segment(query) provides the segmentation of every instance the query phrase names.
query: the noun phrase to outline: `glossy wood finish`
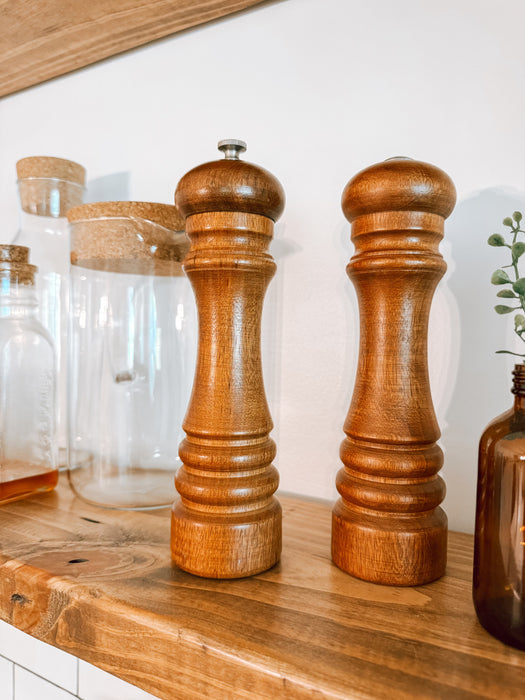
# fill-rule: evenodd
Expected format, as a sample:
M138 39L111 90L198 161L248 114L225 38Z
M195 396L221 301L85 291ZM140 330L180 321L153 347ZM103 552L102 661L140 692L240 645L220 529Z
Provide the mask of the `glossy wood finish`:
M281 507L273 495L278 485L278 472L272 465L276 445L269 436L272 424L265 396L261 364L260 333L262 306L266 288L275 271L275 264L268 251L273 231L273 220L279 216L284 206L284 194L278 181L263 169L235 158L211 162L189 172L179 183L175 197L177 206L186 218L186 232L192 244L183 266L195 291L199 320L199 346L193 390L183 427L187 436L181 444L179 452L183 465L177 474L176 487L180 497L173 506L171 547L174 562L186 571L202 576L217 578L243 577L268 569L278 561L281 549Z
M455 205L455 189L449 177L435 166L399 157L370 167L354 177L344 190L342 204L345 215L351 223L355 253L346 269L356 289L360 311L360 351L354 393L344 428L346 438L341 445L341 458L344 465L337 476L337 487L341 497L333 511L332 557L338 566L357 577L383 584L414 585L431 581L444 574L446 561L447 518L440 506L445 494L444 482L438 474L443 462L442 452L436 442L440 435L431 400L427 363L427 326L433 292L446 267L438 249L443 233L443 222Z
M429 700L485 698L522 698L525 681L525 653L508 648L487 634L477 622L471 600L472 536L451 533L447 573L440 581L414 589L377 586L348 576L329 561L331 505L283 496L283 553L280 565L253 578L225 581L198 578L171 566L169 551L169 511L127 512L98 509L74 498L65 482L55 492L0 507L0 617L34 636L90 662L166 700L311 700L315 698L334 700Z
M28 87L177 32L259 4L261 0L148 0L142 3L131 0L49 0L0 0L0 13L2 28L0 35L0 97Z

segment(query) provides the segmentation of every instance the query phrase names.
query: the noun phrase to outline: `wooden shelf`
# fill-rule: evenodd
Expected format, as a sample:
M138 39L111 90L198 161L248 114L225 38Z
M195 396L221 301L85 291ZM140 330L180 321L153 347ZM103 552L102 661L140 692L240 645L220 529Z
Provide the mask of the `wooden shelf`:
M284 511L284 551L280 565L251 579L216 581L198 578L171 567L169 550L169 511L143 512L116 512L90 507L74 497L64 482L56 492L0 507L0 617L23 631L90 662L162 698L197 700L201 698L225 699L388 698L521 698L525 684L525 654L504 646L481 630L471 604L471 536L451 532L447 576L432 584L416 588L381 587L356 580L337 569L330 561L330 504L280 496Z
M0 35L0 96L6 95L172 34L260 4L264 0L148 0L144 3L133 0L54 0L1 0L2 31Z

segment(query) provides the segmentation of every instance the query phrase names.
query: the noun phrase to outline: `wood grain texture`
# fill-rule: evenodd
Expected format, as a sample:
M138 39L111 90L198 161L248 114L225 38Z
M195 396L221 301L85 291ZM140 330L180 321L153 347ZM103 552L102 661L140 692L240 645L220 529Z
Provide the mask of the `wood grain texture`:
M415 585L432 581L444 573L446 561L447 519L440 506L445 494L444 482L438 474L444 458L436 441L440 435L431 400L427 362L427 327L433 293L446 268L438 249L443 233L444 218L452 211L455 201L455 189L449 177L435 166L399 157L373 166L358 174L348 183L343 194L343 211L352 224L352 239L357 249L346 269L357 291L360 311L360 350L353 397L344 427L346 438L341 445L341 458L344 465L337 476L337 487L341 497L334 508L332 549L333 561L347 572L366 580L389 585Z
M0 618L40 639L78 656L166 700L276 700L338 699L401 700L492 698L521 698L525 681L525 653L506 647L486 633L477 622L471 600L472 536L450 533L447 573L441 580L419 588L380 587L346 575L329 561L331 505L279 495L284 510L282 562L270 570L251 578L226 581L198 578L171 566L169 551L169 510L154 512L121 512L98 509L75 499L64 481L55 492L0 507Z
M267 251L273 234L273 219L278 217L284 207L284 194L278 181L264 169L235 158L200 165L184 176L177 187L175 199L178 208L186 218L186 230L191 246L183 265L195 293L199 323L198 353L192 394L183 426L187 438L180 445L179 454L183 464L176 477L176 487L180 497L173 506L171 547L174 562L183 569L197 575L215 578L233 578L252 575L273 566L279 559L281 548L281 507L273 495L278 485L278 473L271 463L277 450L269 434L273 426L266 400L262 372L260 341L262 307L266 288L277 267Z
M67 0L0 0L0 17L2 29L0 36L0 97L93 63L100 60L188 28L263 3L259 0L152 0L143 3L132 0Z

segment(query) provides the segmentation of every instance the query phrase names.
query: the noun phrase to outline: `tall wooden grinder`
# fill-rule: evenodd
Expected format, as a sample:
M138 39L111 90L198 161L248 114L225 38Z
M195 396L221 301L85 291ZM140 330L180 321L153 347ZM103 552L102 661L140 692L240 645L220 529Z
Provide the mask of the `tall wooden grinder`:
M266 570L279 560L281 548L281 506L273 495L278 485L278 472L272 464L276 451L274 441L268 436L273 426L264 391L260 350L261 316L265 291L277 267L267 251L273 234L273 225L284 209L284 192L276 178L264 169L238 158L247 146L241 141L229 140L218 143L226 158L195 167L182 178L175 193L175 202L186 220L186 232L192 244L183 266L195 292L199 322L198 355L192 394L183 426L186 436L178 450L183 464L175 479L179 496L172 509L171 549L174 562L183 569L197 575L215 578L233 578L247 576Z
M337 485L340 497L333 511L332 556L338 567L362 579L390 585L416 585L432 581L445 573L448 519L440 506L445 494L444 482L438 474L443 462L443 454L436 442L440 435L431 400L427 362L427 334L429 314L433 293L446 268L438 248L444 229L444 219L452 213L456 197L454 185L448 175L433 165L404 158L394 158L367 168L350 180L343 193L342 205L345 216L351 223L355 253L346 269L357 291L360 313L360 347L354 394L344 427L346 436L340 452L344 467L338 472Z

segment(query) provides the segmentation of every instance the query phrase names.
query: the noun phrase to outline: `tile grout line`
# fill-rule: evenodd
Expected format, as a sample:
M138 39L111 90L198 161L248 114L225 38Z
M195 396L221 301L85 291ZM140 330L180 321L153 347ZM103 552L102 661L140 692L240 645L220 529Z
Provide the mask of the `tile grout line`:
M40 679L57 688L65 692L73 698L76 696L72 692L60 685L26 667L21 664L11 661L13 664L13 689L14 691L15 674L15 668L18 667L35 676ZM13 700L14 700L14 692L13 693Z

